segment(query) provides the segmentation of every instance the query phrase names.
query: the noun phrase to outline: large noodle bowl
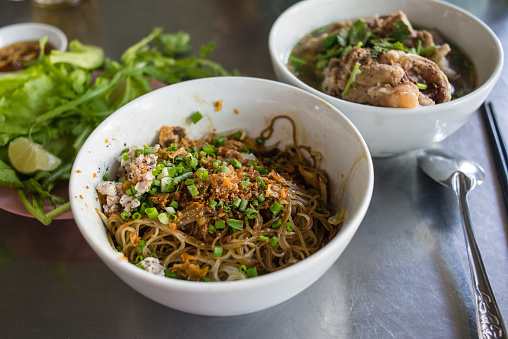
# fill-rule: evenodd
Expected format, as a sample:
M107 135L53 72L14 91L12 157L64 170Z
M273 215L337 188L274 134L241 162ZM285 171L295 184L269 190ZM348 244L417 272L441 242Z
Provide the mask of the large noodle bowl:
M163 126L160 130L158 144L136 146L126 149L118 156L119 166L114 182L107 177L97 186L102 208L98 212L106 225L111 246L122 253L129 262L151 273L172 278L197 281L223 281L249 278L283 269L312 255L336 235L345 216L345 211L332 210L328 204L327 179L325 172L319 169L320 154L303 145L298 145L293 120L286 116L276 116L256 139L247 137L245 130L211 135L203 139L190 139L183 128ZM293 126L293 143L282 149L264 146L274 131L274 121L287 118Z

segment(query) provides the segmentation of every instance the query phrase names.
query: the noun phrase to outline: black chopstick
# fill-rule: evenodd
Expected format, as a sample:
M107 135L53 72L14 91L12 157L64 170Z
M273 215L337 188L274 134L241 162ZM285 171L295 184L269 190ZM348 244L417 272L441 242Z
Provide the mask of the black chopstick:
M491 147L490 148L493 155L497 173L501 187L506 207L508 207L508 153L506 147L493 107L492 103L484 103L481 107L484 117L484 122L487 128L486 128Z

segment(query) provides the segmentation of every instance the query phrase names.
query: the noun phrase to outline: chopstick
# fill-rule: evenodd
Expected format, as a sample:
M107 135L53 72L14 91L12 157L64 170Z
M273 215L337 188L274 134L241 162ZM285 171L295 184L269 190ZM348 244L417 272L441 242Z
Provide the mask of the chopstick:
M486 129L491 146L490 149L493 154L496 170L501 187L506 207L508 207L508 153L506 147L493 107L492 103L483 103L481 107L484 117L484 122L487 128Z

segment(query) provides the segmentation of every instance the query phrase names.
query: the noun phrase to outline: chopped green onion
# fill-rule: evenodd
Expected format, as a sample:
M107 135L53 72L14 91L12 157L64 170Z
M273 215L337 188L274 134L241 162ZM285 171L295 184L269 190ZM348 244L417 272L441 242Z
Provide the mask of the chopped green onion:
M193 184L186 187L188 188L188 189L191 195L191 196L195 196L199 194L199 192L195 185Z
M178 217L176 214L169 214L168 216L169 220L174 222L175 221L179 218Z
M241 162L236 159L234 159L231 161L231 165L236 168L241 168L242 166Z
M255 138L255 140L257 144L262 145L264 145L265 141L265 139L263 137L259 136Z
M269 240L269 238L265 236L260 236L259 238L260 240L268 242Z
M132 219L137 220L141 219L142 215L138 212L137 212L132 215Z
M142 253L143 251L143 247L142 246L138 246L137 245L136 250L138 253Z
M344 97L347 93L349 89L354 82L357 74L360 72L359 69L361 65L359 62L356 62L356 63L352 71L345 88L344 89L342 93L342 97Z
M417 55L421 55L422 40L419 39L417 43L416 51L415 51Z
M158 258L158 256L156 252L151 252L151 254L150 255L155 258Z
M250 278L257 277L259 275L258 272L258 271L254 265L253 267L249 268L246 272L246 273L249 279Z
M208 172L207 170L203 168L199 168L196 172L196 176L200 179L202 180L207 178L208 176Z
M122 154L122 157L124 161L128 161L129 159L129 155L127 153L123 153L125 154Z
M122 251L122 247L119 245L117 245L116 248L119 252Z
M416 87L417 86L419 90L426 90L428 89L428 85L423 83L416 83Z
M175 214L176 212L176 210L172 207L170 206L166 206L168 207L164 207L164 208L168 214Z
M215 228L218 229L224 229L225 227L225 222L222 220L217 220L215 223Z
M123 154L128 152L129 150L129 148L125 148L121 153Z
M110 177L110 173L105 173L103 176L103 181L107 181Z
M145 267L143 265L139 264L140 265L136 265L137 267L143 270L145 270Z
M251 152L245 145L240 151L247 154L250 154Z
M420 55L424 56L425 55L436 50L438 48L434 45L432 45L430 46L425 48L421 50Z
M209 145L205 145L202 147L202 151L206 152L209 155L213 156L216 154L214 154L216 150L216 148L212 145L207 144Z
M160 163L159 162L156 166L156 168L158 171L162 171L166 166L164 164Z
M186 179L185 182L186 185L191 185L196 183L196 180L194 179Z
M240 212L244 212L246 209L248 204L248 200L244 199L242 199L240 204L239 209Z
M202 117L202 114L198 111L194 113L190 118L192 122L193 123L195 124L202 119L203 115Z
M266 187L266 185L264 181L261 177L257 176L259 177L256 177L256 181L258 182L258 186L263 189L267 188Z
M208 206L211 208L215 208L217 206L217 202L214 200L212 200L210 201Z
M257 194L256 198L259 202L263 202L265 199L265 195L264 191L262 192L258 195Z
M257 208L259 204L257 199L253 199L251 202L252 206L255 208Z
M288 57L288 61L291 61L293 65L307 65L307 62L304 60L294 56L295 55L291 55ZM329 35L327 38L330 37Z
M215 246L213 252L213 256L216 257L221 257L222 255L223 248L218 246Z
M146 213L146 209L148 205L147 204L146 202L143 202L141 205L139 212L139 213L144 214Z
M278 241L277 237L273 236L270 240L269 245L272 247L276 247L278 242Z
M239 268L239 270L241 273L245 273L247 271L247 267L245 265L241 265Z
M233 138L236 140L240 140L242 133L240 132L236 132L233 134Z
M293 223L289 221L287 222L286 223L286 229L289 233L290 232L293 230Z
M242 186L247 188L250 187L251 184L249 180L248 179L246 180L242 180L240 183Z
M122 218L122 219L126 220L130 218L130 213L125 211L121 212L120 214Z
M280 219L278 219L272 223L271 228L275 229L278 228L282 225L282 220Z
M214 145L217 147L218 147L224 144L225 140L224 136L218 136L217 138L213 140Z
M175 209L175 210L178 209L178 202L176 200L172 200L170 204L169 203L169 207L171 207Z
M161 181L156 179L155 178L152 182L152 185L155 186L161 186Z
M169 147L165 148L165 151L170 152L174 152L178 149L178 145L176 143L172 143Z
M238 231L243 230L243 222L242 220L234 219L229 219L225 222L234 230L234 232Z
M271 210L274 215L276 215L281 211L282 207L282 205L280 205L276 200L269 209Z
M155 149L151 148L145 148L144 147L143 152L145 155L148 154L153 154L155 153Z
M203 277L202 280L204 282L211 282L211 279L207 277Z
M256 210L251 208L247 208L249 209L246 209L245 214L248 219L252 219L256 218L259 214L260 213ZM256 200L255 202L257 202Z
M159 213L155 207L149 207L151 208L146 208L145 211L147 215L150 219L154 219L157 218Z
M135 194L135 190L131 187L129 188L125 191L126 195L127 195L131 196Z
M185 164L190 167L193 168L195 168L198 164L198 159L193 156L192 154L188 154L185 158Z
M237 197L236 197L233 202L233 204L232 202L233 207L238 208L239 208L239 207L241 203L242 199L241 199Z
M157 217L158 219L161 223L166 225L169 224L169 219L167 214L165 213L159 213Z
M138 255L135 260L135 263L138 263L144 259L145 258L141 255Z

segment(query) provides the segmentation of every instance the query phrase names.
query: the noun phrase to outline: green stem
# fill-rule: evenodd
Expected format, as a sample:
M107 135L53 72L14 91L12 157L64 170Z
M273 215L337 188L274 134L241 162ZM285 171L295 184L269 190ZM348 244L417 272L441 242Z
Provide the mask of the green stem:
M70 206L70 202L68 202L54 209L46 214L47 217L52 218L53 218L69 210L71 205Z
M30 203L27 197L24 193L22 189L18 189L18 194L23 204L30 213L38 220L45 225L49 225L51 223L52 219L43 213L42 209L37 208ZM34 202L35 204L35 199Z

